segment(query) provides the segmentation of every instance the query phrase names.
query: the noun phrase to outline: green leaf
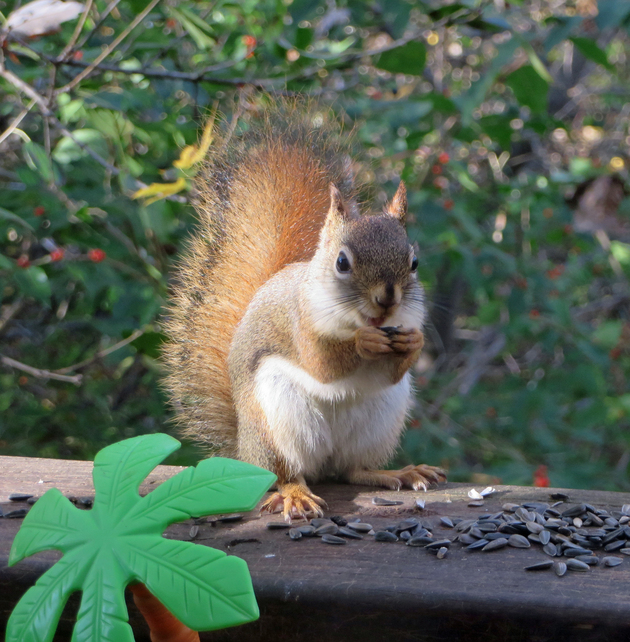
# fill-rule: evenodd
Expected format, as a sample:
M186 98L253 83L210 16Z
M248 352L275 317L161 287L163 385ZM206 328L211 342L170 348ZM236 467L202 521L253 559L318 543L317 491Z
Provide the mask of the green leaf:
M50 183L54 181L54 169L51 161L43 147L31 141L24 144L23 148L25 153L25 158L30 167L38 172L45 182Z
M123 591L119 589L129 581L128 573L123 572L119 564L112 559L111 554L97 556L82 584L83 595L72 637L70 642L134 642L133 632L127 621L128 615Z
M77 551L64 557L38 579L34 586L29 589L22 597L13 611L9 619L6 632L6 642L52 642L57 622L71 593L78 589L91 559L83 557L82 551Z
M244 511L253 509L264 493L275 480L275 474L247 463L219 457L213 457L202 461L195 467L187 468L168 480L144 498L128 513L125 526L127 533L138 532L152 524L161 532L171 523L195 516L222 513L233 511Z
M95 457L93 473L93 479L96 492L93 511L97 519L120 520L140 499L138 492L139 487L144 478L162 461L181 446L179 441L166 434L155 434L151 439L141 436L116 443L101 450Z
M56 549L65 552L86 542L87 534L93 525L90 513L77 509L56 487L47 491L36 503L26 516L11 548L8 564L10 566L31 555L49 549Z
M149 548L141 538L127 537L120 555L133 573L143 581L151 592L181 621L193 630L213 630L253 621L259 614L246 563L237 557L227 556L221 551L185 542L156 538ZM164 586L170 586L172 590L164 591Z
M426 58L426 49L423 43L418 41L411 41L401 46L382 53L375 63L376 67L392 73L399 73L413 75L421 75L425 66Z
M547 98L549 85L532 66L527 65L521 67L508 75L504 83L511 88L520 104L529 107L533 112L537 113L546 111L547 107Z
M196 468L187 468L141 500L137 489L143 478L160 461L179 446L179 442L163 433L132 438L104 449L97 454L93 474L96 494L92 511L78 511L54 488L40 499L24 521L11 549L10 564L48 547L64 550L65 556L32 587L17 605L9 622L7 642L51 642L56 622L71 591L82 590L82 599L71 642L133 642L124 597L124 588L131 581L142 581L179 619L192 628L209 630L251 621L259 615L246 563L235 557L228 557L221 551L162 538L165 525L191 516L252 509L275 478L272 473L244 463L220 458L202 461Z
M44 303L49 303L52 292L50 283L47 275L43 268L36 266L32 266L27 268L17 270L13 273L13 277L23 294L39 300Z
M78 143L80 143L90 148L101 156L106 158L108 151L105 139L101 133L94 129L78 129L73 132L73 138L65 136L59 140L52 153L52 156L55 161L63 165L78 161L88 155L88 152Z
M610 71L614 71L614 66L609 62L605 52L591 39L583 37L572 37L570 40L584 57L596 63L601 65Z

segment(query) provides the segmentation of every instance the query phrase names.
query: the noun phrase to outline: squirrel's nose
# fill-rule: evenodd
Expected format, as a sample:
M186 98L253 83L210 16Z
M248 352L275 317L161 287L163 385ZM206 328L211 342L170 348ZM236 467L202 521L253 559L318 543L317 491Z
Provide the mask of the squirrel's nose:
M375 303L381 307L385 309L391 308L399 303L399 297L393 284L387 284L375 297Z

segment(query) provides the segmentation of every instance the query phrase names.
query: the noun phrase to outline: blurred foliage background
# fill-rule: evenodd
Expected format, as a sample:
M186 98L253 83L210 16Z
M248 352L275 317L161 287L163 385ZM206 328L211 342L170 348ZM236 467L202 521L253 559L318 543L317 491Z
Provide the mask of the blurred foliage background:
M629 50L630 3L613 0L466 1L254 0L86 0L85 6L62 6L73 18L56 25L57 0L43 0L29 18L13 0L0 0L4 25L0 55L0 446L1 454L89 459L103 445L136 434L173 430L160 385L160 311L168 295L170 270L194 221L191 186L195 168L177 161L184 148L199 142L204 121L216 106L229 117L255 108L261 90L313 96L343 114L364 152L363 177L372 183L377 208L404 178L410 191L411 235L420 245L420 274L430 302L429 346L417 368L418 400L397 463L426 462L450 468L450 479L628 490L630 457L630 201L626 195L630 113ZM189 444L173 462L191 463L202 454ZM153 183L170 184L153 190L155 198L134 198L134 192Z

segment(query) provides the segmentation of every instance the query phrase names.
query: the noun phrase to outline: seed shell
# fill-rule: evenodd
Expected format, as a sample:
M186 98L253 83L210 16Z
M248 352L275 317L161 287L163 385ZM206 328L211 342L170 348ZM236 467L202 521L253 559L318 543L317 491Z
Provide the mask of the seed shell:
M433 550L433 549L437 550L442 547L450 547L450 546L452 542L451 541L447 539L442 539L444 540L440 540L432 542L426 545L425 548L429 550Z
M391 506L402 505L404 502L401 500L396 500L378 497L372 497L372 503L377 506Z
M299 528L291 528L288 533L289 536L291 540L297 540L302 539L303 535Z
M347 540L332 534L325 534L321 537L321 541L327 544L338 545L343 545L347 544Z
M590 566L583 562L574 558L566 559L566 564L568 569L572 571L581 572L585 572L590 570Z
M366 533L372 530L372 525L366 523L360 522L348 522L347 527L355 531L362 533Z
M491 541L485 546L482 549L483 552L497 550L503 548L508 545L508 538L500 538Z
M311 525L317 529L319 527L333 523L330 519L324 518L315 518L310 521Z
M454 528L454 525L450 517L441 517L440 520L441 524L449 528Z
M557 547L554 543L550 542L543 547L543 551L548 555L552 557L554 557L558 556L558 549Z
M518 534L512 534L508 539L508 545L515 548L530 548L531 546L530 542L527 538L522 535Z
M394 542L398 541L398 537L394 533L387 531L377 531L374 535L375 541L384 542Z
M289 529L291 528L291 524L287 522L269 522L266 524L266 528L270 530L276 530Z
M617 566L623 562L623 559L618 557L612 556L607 556L602 559L604 566L611 567Z
M554 565L554 572L555 572L557 576L561 577L566 574L567 570L567 567L566 563L562 562L556 562Z
M13 493L9 495L9 500L13 502L24 502L28 500L30 498L34 496L30 494L20 493Z
M363 539L363 536L359 533L349 528L345 527L340 527L336 534L339 536L346 537L350 539Z
M199 525L195 524L190 528L189 535L189 536L192 540L196 538L199 532Z
M446 547L442 547L438 550L437 554L437 558L439 559L443 559L447 556L448 552L448 548Z
M418 537L413 537L406 542L406 546L417 547L424 547L429 544L433 542L433 540L431 537L421 536L416 536Z
M331 516L330 520L337 525L337 526L342 527L346 526L348 522L344 517L340 516Z

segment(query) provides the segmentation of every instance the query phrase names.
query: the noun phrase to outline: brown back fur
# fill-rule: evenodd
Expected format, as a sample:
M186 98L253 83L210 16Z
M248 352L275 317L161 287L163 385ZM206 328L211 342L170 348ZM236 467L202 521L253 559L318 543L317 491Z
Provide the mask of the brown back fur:
M258 122L251 122L249 130L227 141L219 141L211 153L197 183L199 198L196 206L199 222L180 264L165 325L170 341L165 347L164 354L169 373L165 382L184 434L212 447L213 451L226 456L236 456L237 426L227 366L227 358L234 331L256 291L274 274L290 263L309 260L315 252L320 231L330 204L329 186L332 181L339 189L346 203L353 203L355 196L350 170L347 141L340 140L341 128L335 120L302 103L276 100Z

